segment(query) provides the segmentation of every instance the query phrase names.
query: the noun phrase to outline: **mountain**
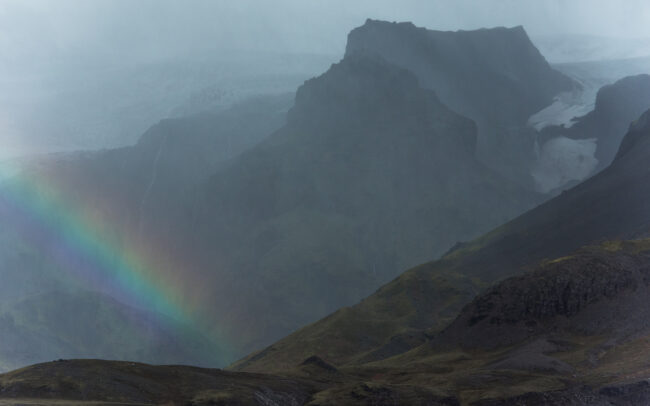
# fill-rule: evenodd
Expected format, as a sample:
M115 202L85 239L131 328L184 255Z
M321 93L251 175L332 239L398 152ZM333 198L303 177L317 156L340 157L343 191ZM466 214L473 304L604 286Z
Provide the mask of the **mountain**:
M32 296L0 309L0 370L5 371L36 363L61 358L97 358L129 360L134 359L162 363L192 363L198 365L209 365L220 361L222 348L189 327L162 314L153 314L126 306L110 297L96 292L76 291L52 291Z
M650 167L646 164L650 153L650 110L632 124L613 163L608 168L581 184L470 243L460 244L437 261L426 263L407 271L355 306L344 308L235 364L234 369L252 371L277 371L292 367L315 353L337 366L350 365L387 358L402 353L420 345L448 325L473 297L496 281L515 275L545 259L560 258L583 246L600 241L625 238L639 238L650 234L650 187Z
M530 40L522 27L485 29L470 31L442 32L419 28L410 23L396 23L368 20L364 25L350 32L345 55L361 52L378 54L390 62L409 70L415 74L423 87L434 90L442 102L455 111L475 121L478 127L477 154L481 160L501 173L525 184L529 182L529 165L534 157L534 132L525 125L531 115L551 104L555 96L564 91L569 91L580 85L551 67Z
M540 197L526 191L487 168L474 157L476 135L474 123L444 107L433 92L420 87L414 74L369 54L350 54L320 77L308 81L297 91L295 104L284 127L209 179L203 211L196 216L206 220L192 232L203 237L197 240L220 266L209 279L217 289L215 309L224 309L225 326L245 321L246 330L236 329L232 334L249 349L280 336L341 306L353 303L406 268L438 255L458 241L466 240L535 204Z
M235 105L226 111L200 114L182 118L163 120L146 131L135 145L116 149L45 155L29 160L16 171L18 178L37 179L47 179L55 185L61 198L71 203L82 203L85 209L96 212L96 216L117 219L124 223L118 227L113 224L104 224L125 232L124 238L138 238L137 234L146 232L147 227L165 227L169 228L184 214L180 212L193 191L220 167L260 141L284 124L286 113L293 103L293 93L253 98ZM138 230L128 230L129 225Z

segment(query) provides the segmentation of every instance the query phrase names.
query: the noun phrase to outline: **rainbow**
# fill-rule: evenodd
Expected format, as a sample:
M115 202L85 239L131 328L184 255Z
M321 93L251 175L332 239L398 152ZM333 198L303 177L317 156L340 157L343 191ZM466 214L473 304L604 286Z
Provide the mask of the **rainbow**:
M51 256L76 284L80 282L88 288L112 292L114 296L126 298L127 302L149 312L153 315L162 315L207 336L222 351L229 347L222 334L215 333L196 299L182 280L186 275L179 271L184 269L182 264L169 263L163 255L157 256L154 251L140 247L126 248L106 231L106 218L100 219L96 216L96 208L84 207L78 203L74 204L63 196L65 188L58 187L55 179L38 170L8 169L5 163L4 171L13 174L0 183L0 207L7 212L0 214L8 223L3 228L10 226L17 230L30 244Z

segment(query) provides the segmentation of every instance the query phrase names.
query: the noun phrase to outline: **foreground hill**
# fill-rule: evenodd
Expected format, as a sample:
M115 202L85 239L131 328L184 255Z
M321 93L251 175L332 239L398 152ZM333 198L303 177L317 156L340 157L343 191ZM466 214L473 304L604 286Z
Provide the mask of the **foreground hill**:
M647 164L650 154L650 110L632 124L611 166L584 183L485 235L467 244L461 244L439 260L411 269L353 307L342 309L322 320L304 328L273 345L235 364L234 368L244 370L280 370L289 368L308 356L317 354L337 365L353 364L386 358L413 348L447 325L473 296L497 280L514 275L546 258L562 257L584 245L603 240L619 238L635 238L646 235L650 230L650 168Z

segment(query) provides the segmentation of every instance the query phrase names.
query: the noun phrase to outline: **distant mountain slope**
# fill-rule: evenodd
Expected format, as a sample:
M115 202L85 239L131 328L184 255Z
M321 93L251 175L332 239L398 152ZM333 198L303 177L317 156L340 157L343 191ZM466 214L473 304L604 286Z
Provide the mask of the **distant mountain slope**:
M107 296L94 292L72 291L68 292L58 291L35 295L0 309L0 370L6 371L35 363L61 358L97 358L131 360L135 359L160 363L188 363L207 366L220 362L223 349L181 323L160 314L152 314L126 306Z
M322 320L304 328L267 348L235 364L234 368L244 370L281 370L299 362L307 356L317 354L338 365L385 358L403 352L420 344L452 320L465 303L479 291L495 281L521 272L525 268L547 258L561 257L582 246L602 240L645 236L650 233L650 167L647 163L650 156L650 110L631 126L612 165L602 172L582 184L483 236L469 243L460 245L439 260L409 270L354 307L342 309Z
M522 27L485 29L470 31L442 32L415 27L412 23L397 23L369 20L362 26L349 33L346 55L362 52L379 54L388 61L415 73L423 87L434 90L446 105L476 122L479 130L477 155L490 166L515 179L525 182L528 174L527 168L533 156L534 132L526 128L527 120L531 115L552 103L554 97L561 92L571 90L577 84L561 73L552 69L530 40Z

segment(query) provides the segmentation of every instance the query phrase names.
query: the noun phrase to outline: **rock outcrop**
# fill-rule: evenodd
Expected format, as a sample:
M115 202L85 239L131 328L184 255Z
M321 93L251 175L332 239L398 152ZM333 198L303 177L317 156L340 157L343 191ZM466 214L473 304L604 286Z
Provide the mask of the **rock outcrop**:
M458 346L465 348L495 348L511 346L540 335L580 334L585 335L609 334L610 339L624 339L650 328L650 312L645 304L650 302L650 242L645 240L626 243L607 243L602 246L587 248L566 257L544 263L532 272L505 280L479 296L463 309L458 318L433 341Z

